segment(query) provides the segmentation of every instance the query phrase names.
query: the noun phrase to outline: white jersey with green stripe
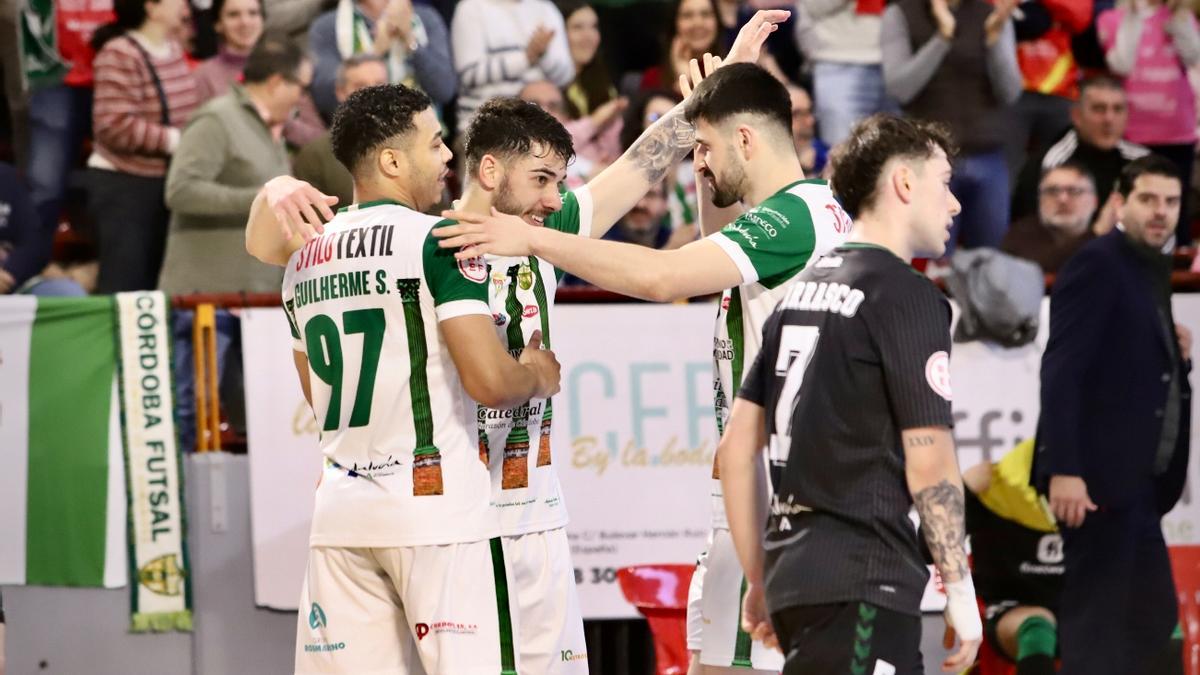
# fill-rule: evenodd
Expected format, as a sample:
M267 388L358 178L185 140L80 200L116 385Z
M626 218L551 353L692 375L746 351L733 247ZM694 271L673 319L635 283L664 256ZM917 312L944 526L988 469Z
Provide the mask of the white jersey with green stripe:
M742 285L725 291L719 307L714 338L714 404L719 435L723 430L744 373L757 356L761 346L763 324L801 271L832 249L844 242L852 221L836 200L827 182L822 180L803 180L784 187L708 239L721 247L737 265L742 275ZM712 488L713 527L728 529L717 465L714 460Z
M476 405L466 394L439 328L439 322L467 315L491 315L487 303L488 274L483 259L455 262L453 251L440 249L430 232L441 220L387 200L357 205L340 211L320 235L291 256L285 274L282 293L296 348L308 356L313 408L326 464L316 495L310 540L312 546L377 547L433 545L472 542L499 535L499 522L488 502L489 473L477 450Z
M488 457L492 483L491 502L500 519L502 536L515 536L566 526L568 518L559 480L553 466L554 454L551 444L553 399L532 399L522 406L509 410L496 410L480 406L478 413L480 454ZM534 257L489 257L489 303L498 335L514 356L518 355L535 330L541 330L543 347L554 348L551 317L557 284L563 273L545 260ZM591 195L586 186L564 194L562 208L545 219L544 227L582 236L590 236L592 211Z

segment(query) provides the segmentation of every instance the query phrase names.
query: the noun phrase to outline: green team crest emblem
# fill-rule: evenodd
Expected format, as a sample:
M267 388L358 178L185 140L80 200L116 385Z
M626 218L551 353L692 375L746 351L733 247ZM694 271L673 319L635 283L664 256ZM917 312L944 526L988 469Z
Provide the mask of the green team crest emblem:
M528 290L533 287L534 277L532 269L530 265L526 263L522 263L518 269L517 278L517 283L522 290Z
M177 596L181 593L183 580L185 575L175 554L169 554L155 558L142 567L138 573L138 580L140 584L156 594L167 596Z

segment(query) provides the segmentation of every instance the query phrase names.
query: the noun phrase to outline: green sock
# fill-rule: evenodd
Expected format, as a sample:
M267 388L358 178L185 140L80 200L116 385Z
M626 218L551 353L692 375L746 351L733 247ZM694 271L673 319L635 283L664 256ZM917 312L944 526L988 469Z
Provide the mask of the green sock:
M1057 631L1055 625L1046 618L1039 616L1031 616L1022 622L1017 631L1017 641L1018 649L1017 660L1020 661L1029 656L1041 655L1054 659L1057 649Z

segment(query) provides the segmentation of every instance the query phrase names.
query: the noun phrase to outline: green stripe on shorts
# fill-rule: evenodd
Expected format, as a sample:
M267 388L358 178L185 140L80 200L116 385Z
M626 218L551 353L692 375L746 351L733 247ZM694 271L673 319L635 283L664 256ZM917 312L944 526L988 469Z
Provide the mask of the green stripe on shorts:
M501 538L491 538L490 543L495 585L500 636L501 662L501 675L518 675L515 666L515 658L511 615L508 586Z
M743 575L739 596L739 603L735 623L737 627L734 656L731 666L738 668L753 668L751 656L752 648L752 641L750 635L741 628L742 607L747 589L747 582Z

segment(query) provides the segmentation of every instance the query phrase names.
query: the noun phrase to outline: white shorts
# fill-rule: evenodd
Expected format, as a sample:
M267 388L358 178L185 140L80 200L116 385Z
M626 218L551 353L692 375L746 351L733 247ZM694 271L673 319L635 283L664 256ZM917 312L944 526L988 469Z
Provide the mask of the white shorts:
M504 561L509 577L509 600L522 675L588 675L587 651L568 539L564 527L547 531L502 538Z
M784 656L780 651L764 646L760 641L752 641L741 628L741 599L744 592L744 577L729 530L713 528L710 532L708 551L700 556L689 592L687 618L688 648L693 651L700 651L700 661L703 665L753 669L778 673L783 668Z
M512 649L512 632L502 632L498 598L497 570L504 580L498 539L467 544L380 548L311 547L298 618L295 667L297 675L439 675L445 673L472 675L516 675L519 667Z

